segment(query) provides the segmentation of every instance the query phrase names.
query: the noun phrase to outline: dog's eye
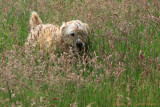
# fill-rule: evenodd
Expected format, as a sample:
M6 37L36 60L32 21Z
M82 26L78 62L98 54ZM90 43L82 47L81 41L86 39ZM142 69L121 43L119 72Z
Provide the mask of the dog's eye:
M73 33L69 34L72 36L75 36L75 34Z

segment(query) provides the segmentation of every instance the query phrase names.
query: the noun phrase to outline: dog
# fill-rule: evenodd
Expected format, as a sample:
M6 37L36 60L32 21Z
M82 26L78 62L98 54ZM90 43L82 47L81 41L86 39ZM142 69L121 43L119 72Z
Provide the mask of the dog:
M73 51L76 52L80 53L85 51L86 48L85 48L89 39L89 27L87 23L83 23L79 20L73 20L68 22L64 22L63 21L62 26L60 26L53 24L43 24L42 21L37 13L38 12L33 11L31 14L31 15L29 23L30 32L25 45L27 45L35 47L39 45L41 50L45 51L49 52L49 53L57 50L58 49L62 51L69 51L71 47Z

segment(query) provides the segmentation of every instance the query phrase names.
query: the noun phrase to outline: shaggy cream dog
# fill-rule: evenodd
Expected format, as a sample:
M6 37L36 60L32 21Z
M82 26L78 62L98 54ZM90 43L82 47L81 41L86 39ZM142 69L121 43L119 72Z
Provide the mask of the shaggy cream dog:
M83 23L79 20L74 20L67 22L63 22L62 26L60 28L58 25L50 24L43 24L42 21L36 12L32 12L30 19L29 25L30 27L30 33L27 39L26 45L36 47L38 44L42 50L49 52L55 51L58 48L62 50L63 51L68 51L70 48L71 47L73 51L80 52L84 51L86 44L87 43L89 38L88 35L88 31L89 29L88 24L84 23Z

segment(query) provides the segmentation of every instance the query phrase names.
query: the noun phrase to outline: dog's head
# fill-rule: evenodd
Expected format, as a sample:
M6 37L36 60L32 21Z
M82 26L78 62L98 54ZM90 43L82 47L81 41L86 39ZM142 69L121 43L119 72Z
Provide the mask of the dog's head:
M63 22L63 24L60 29L61 31L62 37L64 44L70 47L72 47L73 51L80 52L82 52L85 48L89 38L88 35L89 29L88 24L84 23L80 22L82 21L76 20L72 20L74 21L67 22Z

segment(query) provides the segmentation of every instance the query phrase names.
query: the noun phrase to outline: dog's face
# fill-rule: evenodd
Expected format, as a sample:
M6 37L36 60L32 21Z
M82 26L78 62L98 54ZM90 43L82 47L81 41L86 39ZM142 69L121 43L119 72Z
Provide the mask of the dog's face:
M80 52L82 52L85 48L85 46L88 41L88 31L89 29L88 24L84 23L80 22L82 21L76 20L75 20L68 22L64 22L60 29L61 30L63 42L65 43L65 45L72 47L73 51Z

